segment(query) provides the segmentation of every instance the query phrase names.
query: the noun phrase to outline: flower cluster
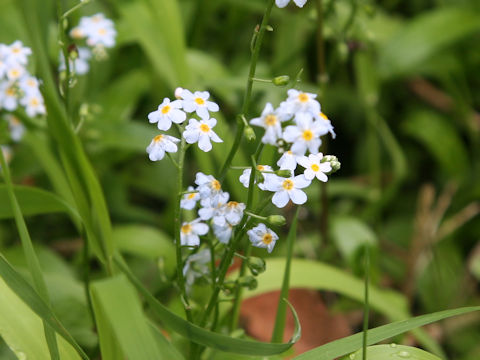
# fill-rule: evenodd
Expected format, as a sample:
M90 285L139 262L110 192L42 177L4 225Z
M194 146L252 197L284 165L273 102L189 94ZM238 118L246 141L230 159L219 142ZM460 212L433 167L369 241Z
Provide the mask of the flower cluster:
M288 92L288 97L276 110L271 104L267 103L260 117L252 119L249 124L265 128L265 133L262 139L263 143L277 146L283 154L277 162L280 170L290 170L290 176L284 177L277 175L269 165L257 165L257 170L262 174L261 181L256 181L260 189L273 192L272 202L279 208L283 208L290 200L296 204L303 204L307 201L307 197L303 189L309 186L314 178L326 183L328 179L327 174L338 170L339 164L334 156L324 156L318 151L322 142L321 136L330 133L334 139L335 135L331 122L325 114L321 112L321 107L314 94L291 89ZM247 188L251 170L247 168L240 177L240 182ZM294 176L298 165L304 168L303 174Z
M178 88L175 93L177 99L172 101L168 98L165 98L155 111L148 114L149 123L156 123L159 130L168 131L171 127L173 123L180 125L184 123L187 118L187 114L197 115L198 119L194 118L190 118L188 123L181 132L183 137L188 144L198 143L198 147L206 153L212 149L212 142L223 142L213 130L217 122L215 118L210 118L210 112L217 112L220 108L215 102L209 101L210 94L206 91L197 91L193 93L187 89ZM165 152L173 153L178 151L177 144L181 139L165 134L158 134L151 142L147 148L147 152L151 161L157 161L163 159Z
M15 111L21 105L29 117L33 117L37 115L46 113L44 101L39 89L39 81L29 73L27 69L28 61L28 56L32 53L30 48L23 46L22 42L17 40L10 45L0 44L0 110Z
M199 203L198 218L190 222L183 223L181 230L181 245L198 246L200 243L199 235L205 235L209 230L209 226L204 222L209 222L215 236L219 241L225 244L228 243L232 235L233 228L240 223L243 216L246 205L235 201L229 201L230 193L222 191L220 182L211 175L206 175L200 172L196 174L195 183L196 187L189 187L187 192L182 199L180 205L182 209L193 210Z
M107 18L101 13L94 14L96 15L81 18L78 26L72 28L69 34L75 40L81 40L85 39L86 46L78 47L75 51L70 53L69 63L71 68L76 74L81 75L86 74L89 70L89 62L93 53L98 60L106 56L105 48L112 48L115 44L115 38L117 33L115 29L113 21ZM66 67L63 54L60 54L60 61L59 70L64 71Z

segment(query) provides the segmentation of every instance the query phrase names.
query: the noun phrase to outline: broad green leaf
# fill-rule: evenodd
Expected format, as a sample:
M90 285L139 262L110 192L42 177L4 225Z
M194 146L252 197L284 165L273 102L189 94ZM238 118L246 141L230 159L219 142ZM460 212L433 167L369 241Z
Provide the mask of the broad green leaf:
M0 335L19 359L38 360L50 360L50 356L43 329L42 319L29 308L0 277ZM57 337L60 359L65 360L79 360L81 358L72 346L59 336Z
M380 48L378 69L381 77L387 78L414 72L421 63L450 45L480 29L480 13L474 9L466 7L455 7L451 6L430 11L423 15L418 16L410 22L399 28L397 32Z
M99 334L101 346L106 343L102 341L102 337L106 336L110 337L114 335L124 355L123 357L117 357L121 354L116 353L115 358L127 358L132 360L149 359L166 359L164 354L158 346L156 342L147 319L143 313L141 305L133 288L123 275L120 275L115 277L94 282L91 287L92 300L97 322L98 323L108 322L108 324L102 324L100 329L104 330ZM110 334L107 330L111 330ZM105 347L101 350L104 351Z
M367 352L368 360L383 360L387 359L392 360L441 360L440 358L430 353L420 349L411 346L399 345L392 343L393 344L388 344L371 346L367 347ZM362 349L361 349L341 359L342 360L358 360L362 359Z
M480 307L468 307L453 309L420 316L411 318L407 320L397 322L381 326L368 331L368 346L414 329L443 319L468 313L480 310ZM362 345L362 332L357 334L340 339L326 344L309 351L298 356L294 359L301 360L332 360L336 358L350 353L359 349Z
M14 186L14 191L24 216L30 216L43 214L65 212L75 219L79 219L78 212L62 199L56 195L47 191L36 188L23 186ZM8 200L7 190L6 185L0 185L0 219L14 218L14 215L11 206Z
M404 130L411 136L421 142L432 155L448 176L458 179L464 176L469 166L468 156L463 142L456 128L448 121L437 113L430 111L418 111L408 116L403 125Z
M88 360L88 356L84 353L82 349L75 341L72 336L68 333L47 304L45 302L24 278L14 270L14 268L10 265L2 254L0 254L0 276L13 293L20 299L39 317L39 321L43 320L45 322L54 330L59 334L80 354L82 358Z
M113 232L113 236L120 251L149 259L155 260L159 258L163 258L166 272L170 275L175 271L175 248L173 244L173 240L170 236L155 228L143 225L123 225L114 227Z
M298 339L300 335L300 329L297 316L293 308L291 308L295 319L296 327L292 338L288 343L276 344L233 338L219 333L211 332L189 322L172 312L158 301L135 277L121 259L116 256L115 261L116 264L135 286L144 297L152 309L166 326L181 335L192 341L202 345L223 351L228 352L249 355L262 355L267 356L281 353L289 349Z

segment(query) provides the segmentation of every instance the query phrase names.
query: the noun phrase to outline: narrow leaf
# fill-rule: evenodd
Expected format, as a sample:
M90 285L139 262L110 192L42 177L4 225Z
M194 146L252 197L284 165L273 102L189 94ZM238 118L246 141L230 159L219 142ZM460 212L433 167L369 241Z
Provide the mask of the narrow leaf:
M389 344L371 346L367 348L367 352L368 360L402 359L415 360L441 360L440 358L430 353L420 349L413 347L402 345L398 345L393 343ZM341 359L342 360L361 359L361 350L359 350Z

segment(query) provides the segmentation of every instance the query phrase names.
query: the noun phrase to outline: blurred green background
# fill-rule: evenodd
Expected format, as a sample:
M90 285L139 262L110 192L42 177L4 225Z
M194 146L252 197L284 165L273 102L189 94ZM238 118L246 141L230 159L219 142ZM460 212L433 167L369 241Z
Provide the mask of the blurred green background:
M325 153L337 155L343 166L323 188L318 184L309 188L309 201L302 211L295 256L319 260L359 276L363 274L362 246L366 243L373 245L372 274L374 284L394 290L402 294L412 314L421 314L459 306L479 304L480 256L480 52L480 2L476 0L387 0L381 1L309 0L303 10L291 5L284 9L274 8L258 65L257 78L270 78L280 75L296 76L303 68L298 88L319 94L322 110L330 118L338 136L322 146ZM172 234L175 169L166 159L156 163L149 161L144 150L158 130L146 118L178 85L192 90L209 90L221 109L216 130L225 143L215 145L211 153L203 153L193 146L187 155L186 184L192 184L196 171L216 175L232 142L236 116L240 111L250 59L250 40L256 24L260 21L266 1L256 0L96 0L70 17L73 27L81 16L102 12L115 21L118 33L116 46L105 61L92 62L90 73L78 79L72 92L74 121L79 121L81 111L87 115L79 133L105 192L120 249L130 254L133 266L155 292L176 304L168 284L175 267ZM71 222L55 208L45 211L46 202L40 197L26 213L28 227L37 246L52 291L55 310L81 344L94 350L97 340L87 316L78 270L82 242ZM16 183L56 192L52 160L58 156L42 129L46 126L41 118L27 125L29 131L22 142L13 146L12 171ZM443 345L450 359L477 360L480 356L480 324L478 314L450 321L429 329L432 336ZM18 39L30 43L15 0L0 0L0 43L9 44ZM23 263L14 221L7 219L7 194L0 192L0 247L10 261L21 268ZM286 96L287 88L255 83L254 100L248 119L259 115L267 101L277 106ZM52 70L58 66L57 30L54 1L44 0L41 7L45 33L48 37ZM224 186L236 200L245 201L246 193L238 181L239 173L232 169ZM361 305L340 296L329 302L330 311L346 316ZM233 164L246 166L249 145L245 144ZM263 158L269 165L276 156L273 148L267 150ZM381 314L372 316L372 325L385 323ZM280 241L273 255L280 257L285 250ZM0 358L8 360L12 356L4 345ZM64 1L66 9L78 2ZM351 322L354 329L361 325Z

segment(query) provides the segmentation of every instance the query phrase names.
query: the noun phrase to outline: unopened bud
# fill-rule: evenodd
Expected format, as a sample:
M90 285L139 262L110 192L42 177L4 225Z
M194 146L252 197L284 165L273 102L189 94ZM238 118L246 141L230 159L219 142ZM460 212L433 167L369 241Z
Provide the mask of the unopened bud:
M255 133L252 127L248 126L246 126L244 130L244 135L248 141L253 141L257 138L256 137Z
M181 99L182 97L182 93L184 89L180 87L177 87L175 90L175 98L177 99Z
M71 60L75 60L77 59L79 55L78 50L75 44L70 44L68 47L67 52L68 50L68 56Z
M266 267L266 263L265 262L262 258L256 257L250 257L248 260L247 266L248 266L252 274L255 276L265 271Z
M282 226L286 224L286 220L284 216L280 215L271 215L267 217L267 220L271 225Z
M280 76L274 77L272 81L274 85L279 86L283 86L287 85L290 81L290 77L288 75L284 75Z
M321 161L323 163L329 162L331 166L332 170L328 173L326 174L331 174L337 171L341 168L341 163L339 162L337 157L333 155L326 155L328 156L324 156Z
M247 287L250 290L252 290L256 288L258 284L257 280L252 276L242 276L237 280L239 285L243 287Z
M275 171L275 174L281 177L288 178L292 176L291 170L285 169L282 169Z
M273 32L274 28L270 25L266 25L265 29L270 32Z

